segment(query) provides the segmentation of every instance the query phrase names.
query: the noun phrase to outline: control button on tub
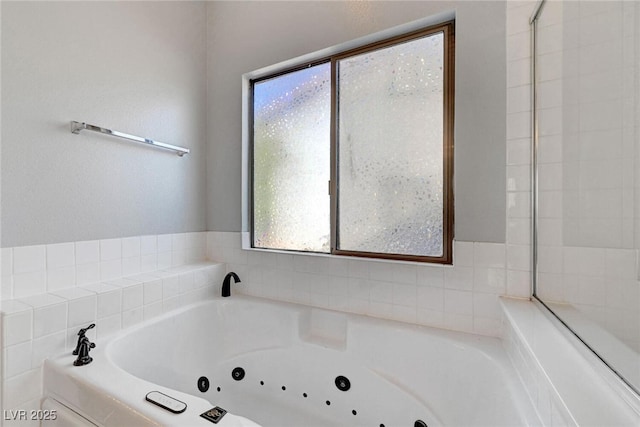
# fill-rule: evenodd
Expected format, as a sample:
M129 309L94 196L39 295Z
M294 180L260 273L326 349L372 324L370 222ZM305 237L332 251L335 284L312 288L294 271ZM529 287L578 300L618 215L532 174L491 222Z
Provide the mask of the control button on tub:
M152 391L146 395L145 399L150 402L171 412L176 414L181 413L185 411L187 407L186 403L178 400L158 391Z

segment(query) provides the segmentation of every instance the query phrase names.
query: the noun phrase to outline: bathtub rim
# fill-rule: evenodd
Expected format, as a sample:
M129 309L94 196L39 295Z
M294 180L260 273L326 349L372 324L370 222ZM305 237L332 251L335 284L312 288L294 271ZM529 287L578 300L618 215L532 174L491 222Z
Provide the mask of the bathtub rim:
M341 311L301 304L294 302L275 300L244 294L234 294L231 298L214 297L203 301L197 302L144 322L121 332L111 340L105 350L111 359L110 348L128 335L152 325L156 324L197 307L220 304L249 303L264 306L282 307L295 313L300 322L300 316L315 311L333 313L344 317L350 325L350 330L362 327L366 328L383 326L408 333L424 334L428 339L435 339L438 343L450 346L457 351L468 352L482 359L496 369L496 383L508 389L512 399L511 403L515 411L528 421L534 420L539 421L539 416L528 400L528 396L511 360L505 350L501 338L442 328L399 321L394 319L384 319L363 314ZM416 394L411 385L401 381L390 381L394 386L398 387L431 410L438 412L423 396ZM389 373L368 367L372 374L389 380ZM149 383L153 382L129 372L112 359L113 364L126 373ZM322 345L304 339L298 332L298 338L302 344Z
M517 298L501 297L500 302L505 320L515 331L520 349L530 355L544 376L543 382L552 398L560 405L564 416L570 417L566 422L576 426L581 425L640 425L640 397L635 395L626 385L597 358L539 302ZM590 380L591 387L579 388L586 378ZM612 406L621 409L620 413L611 410ZM565 357L554 357L562 354Z
M235 294L229 298L215 296L183 306L123 329L114 332L97 340L96 344L104 351L104 355L110 362L125 372L129 373L118 364L111 351L125 337L143 329L155 325L200 306L215 304L235 304L238 300L261 305L266 304L282 307L297 312L298 316L306 312L310 313L314 311L327 312L336 315L342 316L356 327L369 323L373 326L393 327L401 330L412 331L426 334L443 342L456 347L470 348L497 365L508 363L508 368L514 368L504 349L501 337L487 336L470 332L448 329L441 327L411 323L393 319L386 319L363 314L318 307L287 301L276 300L245 294ZM299 334L300 341L307 341Z
M445 341L451 345L472 351L479 356L488 359L487 363L495 364L500 374L501 383L503 380L510 391L518 391L513 400L514 410L528 421L538 416L525 400L526 394L519 380L506 373L515 374L515 370L498 338L463 332L378 318L369 316L303 305L296 303L270 300L258 297L245 295L237 295L228 300L218 297L210 298L184 306L103 337L96 341L98 347L91 353L96 356L92 365L97 364L106 366L108 371L127 381L139 382L139 388L149 391L156 390L166 393L186 402L191 406L196 402L211 407L212 403L203 398L158 384L129 372L115 361L111 352L114 345L128 336L198 307L228 303L233 304L237 301L245 301L262 305L266 304L286 307L299 313L316 310L337 313L357 325L361 323L375 326L381 324L411 332L425 333L430 337ZM100 388L105 395L126 405L131 394L126 392L120 392L118 387L108 384L100 386L99 380L100 374L93 375L88 379L79 374L80 370L68 367L75 357L65 354L45 363L45 370L52 370L61 375L65 374L70 375L87 387ZM54 387L44 386L43 392L54 397L62 403L78 410L78 405L68 401L63 394L57 393ZM143 415L150 409L144 406L140 411ZM88 413L81 411L77 411L83 415ZM86 417L94 421L94 417Z

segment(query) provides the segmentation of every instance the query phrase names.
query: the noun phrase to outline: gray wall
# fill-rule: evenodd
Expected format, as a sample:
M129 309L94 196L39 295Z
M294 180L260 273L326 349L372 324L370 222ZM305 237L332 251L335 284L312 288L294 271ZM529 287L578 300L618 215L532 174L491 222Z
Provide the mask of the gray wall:
M470 241L504 242L505 228L505 4L500 2L207 2L2 2L2 82L1 213L2 247L199 230L241 231L241 74L443 11L457 11L456 80L456 155L455 159L456 239ZM189 147L193 153L183 158L87 132L72 136L67 127L70 120L84 121Z
M468 241L505 242L506 53L505 2L470 2L215 2L208 5L208 78L208 189L207 224L209 231L241 231L241 74L351 40L365 35L445 11L456 10L455 216L456 239Z
M2 7L2 247L150 234L206 230L206 4L202 2L3 2ZM192 154L181 158L172 154L89 132L74 135L69 132L69 120L83 121L191 148Z

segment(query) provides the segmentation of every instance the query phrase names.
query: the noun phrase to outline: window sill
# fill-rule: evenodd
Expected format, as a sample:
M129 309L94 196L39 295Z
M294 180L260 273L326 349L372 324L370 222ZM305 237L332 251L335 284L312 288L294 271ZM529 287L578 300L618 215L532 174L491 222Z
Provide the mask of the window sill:
M381 263L436 267L453 268L453 264L447 264L431 262L424 262L404 260L380 258L351 256L333 254L327 253L292 251L273 249L256 248L251 246L251 232L241 232L242 241L241 250L278 254L315 257L350 260L355 261L376 262Z

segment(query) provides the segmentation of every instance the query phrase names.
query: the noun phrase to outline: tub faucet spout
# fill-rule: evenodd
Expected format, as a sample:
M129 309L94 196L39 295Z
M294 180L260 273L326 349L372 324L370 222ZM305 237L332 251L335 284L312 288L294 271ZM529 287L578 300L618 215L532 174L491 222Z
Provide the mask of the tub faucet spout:
M222 297L229 297L230 295L230 290L231 280L233 277L234 283L240 283L241 281L238 275L234 272L229 272L225 277L223 282L222 291Z

